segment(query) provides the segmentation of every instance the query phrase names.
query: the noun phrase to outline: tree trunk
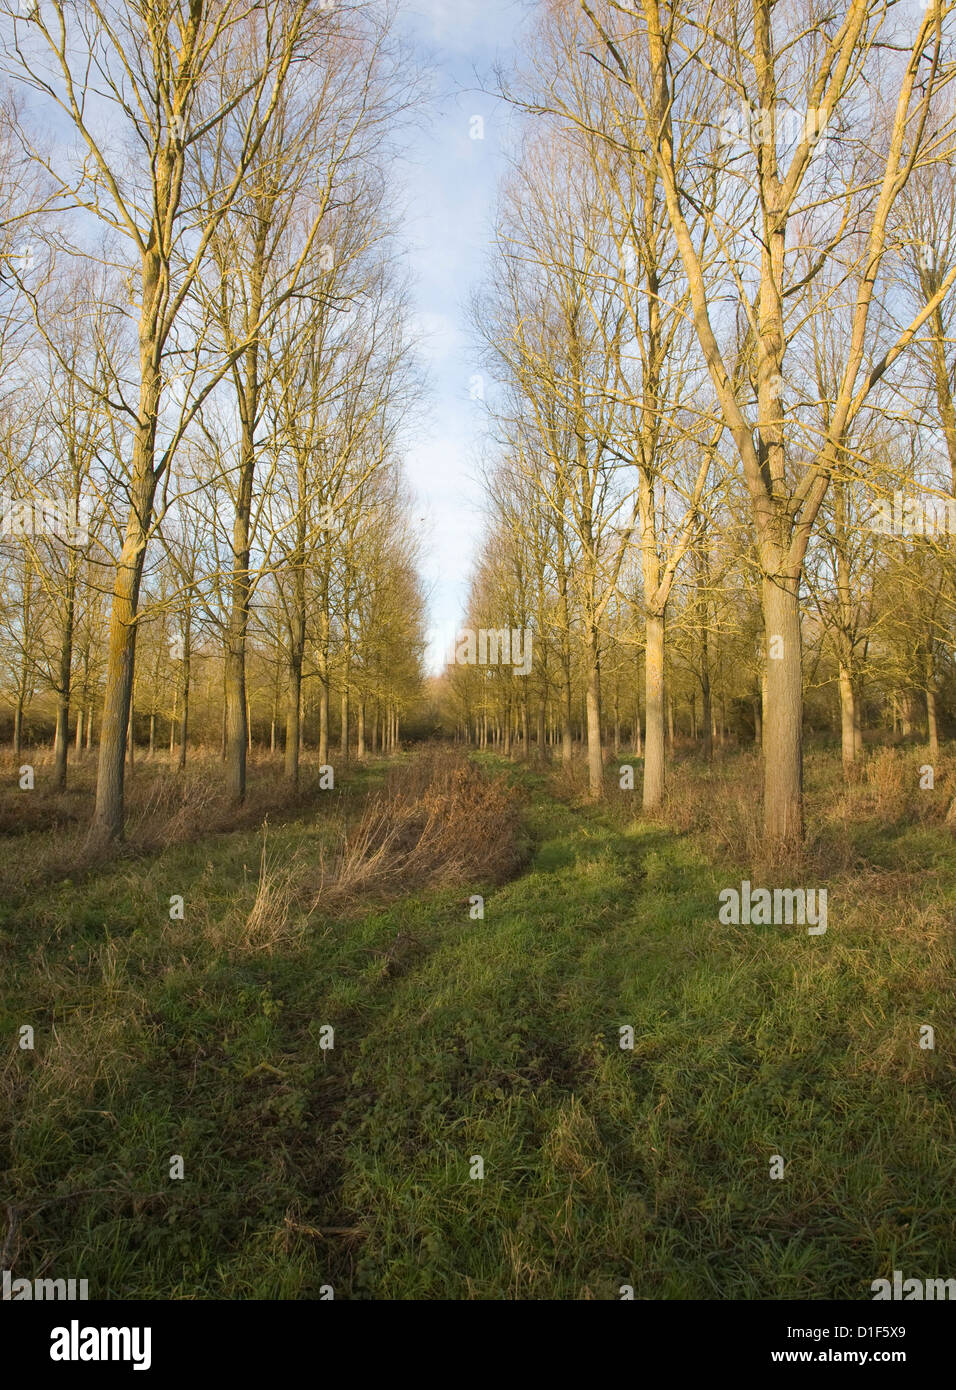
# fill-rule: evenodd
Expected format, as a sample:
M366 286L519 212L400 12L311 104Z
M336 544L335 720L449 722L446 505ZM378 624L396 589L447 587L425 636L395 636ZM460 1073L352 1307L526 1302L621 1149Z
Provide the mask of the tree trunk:
M245 585L239 576L233 580L234 593L225 662L225 734L227 794L235 806L244 801L246 786L248 730L246 713L245 668L245 615L244 600L241 595Z
M803 839L802 767L802 665L798 581L763 579L763 610L767 648L765 720L763 736L764 784L764 832L772 853L790 844L799 847Z
M302 670L301 659L297 651L293 651L289 665L289 686L286 719L284 762L284 775L294 786L298 785L299 769Z
M858 747L858 712L852 677L847 665L841 661L839 669L839 687L841 722L841 739L842 761L845 769L851 766L857 757Z
M304 535L301 528L304 523L300 522L296 562L295 611L292 626L289 656L289 681L284 761L284 775L296 787L299 779L302 726L302 677L306 632L306 608L304 558ZM300 480L300 495L304 490L304 485Z
M181 711L180 718L178 767L181 772L186 766L189 722L191 678L191 625L188 618L185 629L183 664L183 683L181 695Z
M75 607L75 579L72 571L74 563L71 559L71 571L68 579L65 611L59 658L56 725L54 744L54 763L53 782L54 790L61 792L66 789L72 666L72 654Z
M648 614L646 625L645 681L645 732L643 794L642 803L644 810L651 811L659 809L663 803L665 784L664 705L664 616Z
M563 534L559 528L558 566L559 608L562 631L561 662L561 721L562 763L569 764L573 758L572 685L571 653L569 641L570 617L567 577L564 571L564 545Z
M318 759L320 766L327 766L329 758L329 709L330 699L328 681L320 669L319 680L319 726Z
M155 435L161 388L161 379L153 319L162 295L158 247L150 247L144 260L142 318L147 324L140 334L141 381L137 424L133 443L131 505L114 582L99 751L95 810L89 838L95 843L105 843L121 838L124 826L125 744L131 724L138 602L157 481L154 471Z
M603 762L601 739L600 677L600 667L597 629L592 625L588 634L587 655L588 664L586 700L586 726L587 730L589 795L593 799L602 798L604 790Z
M927 719L929 754L934 761L939 758L939 742L936 692L928 687L926 695Z
M573 757L573 693L569 664L563 671L562 678L561 713L560 719L561 725L561 757L562 763L569 764Z
M350 711L348 679L346 675L341 697L341 723L340 754L343 764L347 764L349 755Z
M903 695L902 703L901 732L903 737L908 737L912 734L913 714L913 708L912 693L907 690Z

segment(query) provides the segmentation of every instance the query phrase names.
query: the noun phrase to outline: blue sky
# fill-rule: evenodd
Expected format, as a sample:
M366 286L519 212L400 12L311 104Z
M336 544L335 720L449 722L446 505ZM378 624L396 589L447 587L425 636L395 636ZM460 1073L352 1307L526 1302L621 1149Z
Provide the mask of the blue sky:
M490 94L494 62L510 63L518 30L529 9L518 0L407 0L403 24L434 69L433 94L411 146L405 177L409 214L404 233L410 248L417 330L423 335L422 352L430 380L429 413L423 429L416 432L406 455L407 472L419 504L416 511L427 541L423 575L431 592L429 668L437 671L448 636L461 622L470 571L481 537L481 492L476 480L479 459L478 444L484 422L482 407L471 399L472 379L478 368L467 316L468 298L487 272L497 181L505 169L504 152L508 144L509 111ZM483 118L483 138L472 138L475 116Z

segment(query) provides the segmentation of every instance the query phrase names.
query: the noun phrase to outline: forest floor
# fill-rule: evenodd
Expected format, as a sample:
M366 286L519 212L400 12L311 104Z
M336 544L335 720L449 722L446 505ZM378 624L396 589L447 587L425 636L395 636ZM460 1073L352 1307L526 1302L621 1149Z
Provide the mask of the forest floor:
M6 802L0 854L0 1204L0 1264L18 1276L87 1278L91 1299L320 1298L437 1299L619 1299L623 1285L646 1299L869 1299L877 1277L956 1277L953 1225L956 845L940 807L915 791L919 753L874 754L875 772L844 792L831 753L808 758L809 851L794 875L773 880L749 849L755 760L732 754L712 771L688 759L676 767L667 814L649 822L609 762L609 802L588 806L575 777L439 753L354 768L331 794L307 786L284 816L259 804L231 831L204 808L205 832L173 807L166 849L144 833L114 860L84 864L60 798L38 804L18 835ZM742 881L828 887L828 931L815 937L798 925L721 925L717 894ZM935 1048L919 1046L923 1026L935 1029Z

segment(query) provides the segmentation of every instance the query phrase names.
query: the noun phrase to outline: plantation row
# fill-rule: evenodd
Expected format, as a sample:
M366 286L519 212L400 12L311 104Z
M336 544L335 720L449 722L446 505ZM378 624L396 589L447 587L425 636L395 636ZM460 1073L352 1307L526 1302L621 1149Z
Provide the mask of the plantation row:
M553 746L556 730L567 761L577 725L585 723L591 795L602 795L602 751L628 737L644 752L643 805L653 811L664 803L666 744L678 732L699 742L707 759L728 730L764 748L763 805L768 843L802 840L802 729L838 727L847 772L861 755L865 731L923 738L931 762L955 719L956 364L953 359L956 232L953 6L852 3L837 10L762 4L571 3L541 6L522 60L503 93L523 118L514 169L500 191L493 261L473 317L494 389L488 388L487 528L465 618L470 629L534 631L534 663L529 675L508 661L452 665L443 698L447 721L473 740Z
M410 411L420 394L395 212L394 163L398 140L420 95L420 70L398 35L392 7L290 0L254 7L148 2L93 8L64 4L13 7L0 29L0 426L0 671L15 759L27 739L54 733L54 787L65 788L69 754L98 746L94 839L106 844L123 834L127 746L166 739L180 769L197 741L222 745L232 801L242 804L253 723L284 746L287 783L296 787L304 718L324 764L335 736L343 749L394 748L401 717L419 688L425 610L402 460Z

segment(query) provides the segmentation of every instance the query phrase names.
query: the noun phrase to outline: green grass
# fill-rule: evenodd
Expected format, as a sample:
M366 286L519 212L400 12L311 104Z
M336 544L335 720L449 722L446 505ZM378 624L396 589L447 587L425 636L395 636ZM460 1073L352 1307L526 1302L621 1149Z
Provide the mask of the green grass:
M219 835L6 905L1 920L0 1030L13 1041L3 1075L10 1108L0 1130L0 1196L23 1213L17 1274L87 1277L94 1298L312 1298L329 1283L339 1298L615 1299L625 1283L641 1298L870 1298L870 1282L900 1267L908 1278L956 1275L950 1196L953 1182L953 934L927 924L956 910L956 854L945 831L908 826L882 837L863 827L868 874L830 884L829 932L812 938L801 928L719 926L716 893L749 875L746 866L709 863L694 838L555 799L541 776L513 773L527 788L526 824L535 848L527 870L508 884L417 894L329 919L304 918L272 953L245 948L232 929L254 900L262 835ZM269 852L279 863L312 858L330 833L321 813L269 829ZM16 1028L35 1025L36 1052L16 1048ZM485 919L469 918L468 893L485 893ZM936 1027L936 1051L919 1050L919 1025ZM168 920L171 893L185 896L185 921ZM170 1155L183 1155L185 1180L169 1180ZM318 1046L323 1024L335 1026L334 1049ZM769 1178L772 1155L786 1158L783 1180ZM634 1050L619 1047L621 1025L634 1027ZM885 887L902 866L909 871L903 891ZM469 1177L474 1155L484 1158L484 1179Z

